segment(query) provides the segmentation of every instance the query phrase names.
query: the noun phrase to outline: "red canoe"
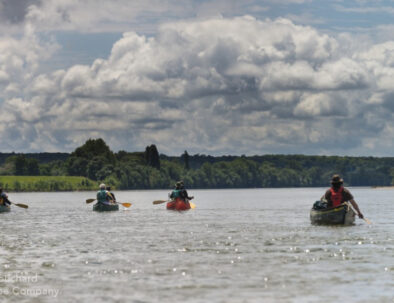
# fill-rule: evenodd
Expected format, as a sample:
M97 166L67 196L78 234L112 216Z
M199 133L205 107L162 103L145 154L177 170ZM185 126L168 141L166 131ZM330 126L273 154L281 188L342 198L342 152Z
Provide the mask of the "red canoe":
M167 203L167 209L170 210L177 210L179 211L183 210L187 210L191 208L190 203L188 202L186 202L179 198L176 198L175 201L171 201Z

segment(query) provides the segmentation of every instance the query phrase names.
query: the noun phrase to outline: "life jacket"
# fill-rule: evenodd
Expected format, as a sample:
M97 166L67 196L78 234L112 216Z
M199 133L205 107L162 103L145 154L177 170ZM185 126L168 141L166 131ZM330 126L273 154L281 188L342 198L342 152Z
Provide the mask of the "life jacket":
M175 199L181 196L181 190L178 189L174 189L171 194L171 198Z
M107 191L105 190L101 190L97 192L97 198L98 202L103 203L107 201Z
M332 206L335 207L340 205L343 201L343 188L342 186L337 190L339 191L335 191L332 187L330 188L331 196Z

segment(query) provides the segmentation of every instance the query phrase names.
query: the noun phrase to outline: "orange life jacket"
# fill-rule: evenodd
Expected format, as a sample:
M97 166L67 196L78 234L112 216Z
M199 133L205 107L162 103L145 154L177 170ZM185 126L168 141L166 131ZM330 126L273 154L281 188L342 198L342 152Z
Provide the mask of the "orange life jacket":
M335 207L340 205L343 201L343 188L342 186L337 190L339 191L336 191L332 188L330 188L331 196L332 206Z

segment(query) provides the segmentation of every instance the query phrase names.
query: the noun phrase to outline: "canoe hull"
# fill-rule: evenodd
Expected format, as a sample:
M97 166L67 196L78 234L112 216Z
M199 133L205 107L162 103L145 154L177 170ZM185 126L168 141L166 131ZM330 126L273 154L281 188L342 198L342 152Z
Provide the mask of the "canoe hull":
M339 206L331 208L325 209L316 210L311 208L310 215L310 219L312 224L317 225L350 225L354 224L355 218L355 214L352 208L346 203Z
M186 202L179 198L175 198L177 199L175 201L171 201L167 203L167 207L166 205L167 210L174 210L181 211L188 210L191 208L189 202Z
M6 212L10 212L11 208L8 206L4 205L0 205L0 213Z
M119 209L119 205L117 204L109 204L97 203L93 205L93 210L96 211L100 212L107 211L118 211Z

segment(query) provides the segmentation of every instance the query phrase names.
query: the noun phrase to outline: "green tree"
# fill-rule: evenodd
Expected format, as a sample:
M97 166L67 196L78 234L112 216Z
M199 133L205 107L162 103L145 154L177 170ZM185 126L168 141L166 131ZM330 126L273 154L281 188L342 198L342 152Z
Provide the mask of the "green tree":
M17 155L14 159L14 175L20 176L25 175L26 175L27 170L26 165L27 167L27 163L26 159L24 155Z
M152 145L146 147L145 154L146 164L157 169L160 169L160 159L158 151L156 145L152 144Z

